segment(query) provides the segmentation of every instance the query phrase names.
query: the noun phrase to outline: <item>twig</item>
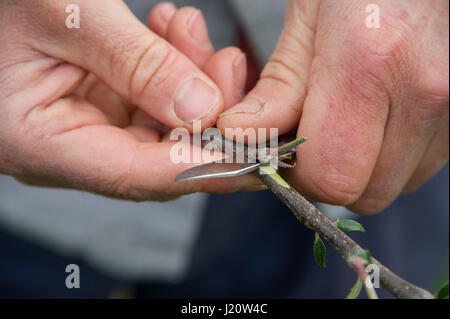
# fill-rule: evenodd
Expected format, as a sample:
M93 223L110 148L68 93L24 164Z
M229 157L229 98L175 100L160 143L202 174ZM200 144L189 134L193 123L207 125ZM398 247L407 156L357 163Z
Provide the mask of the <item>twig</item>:
M345 261L352 267L351 262L354 258L359 258L358 256L363 250L360 246L347 235L337 227L312 204L308 201L294 189L284 187L272 179L268 174L260 174L257 170L255 174L293 213L299 221L309 228L320 234L324 238L337 250ZM434 297L431 293L404 280L374 258L372 256L371 261L379 267L380 273L380 281L384 288L397 298L414 299L433 299ZM234 143L220 135L219 139L215 138L211 141L223 151L232 150L228 155L235 156L242 151L245 152L246 148L241 146L239 147L225 148L221 146Z
M378 299L378 298L377 294L373 285L369 285L368 280L368 275L366 271L365 266L366 262L360 257L354 257L349 260L349 263L352 267L357 273L361 280L368 296L371 299Z
M338 228L315 207L302 196L294 188L284 188L276 182L268 175L262 175L257 172L257 176L285 205L289 207L296 217L306 226L317 232L331 244L340 254L344 260L349 261L364 250L347 235ZM406 281L395 274L372 256L372 262L378 266L380 270L380 282L388 291L398 298L409 298L430 299L435 298L431 293Z

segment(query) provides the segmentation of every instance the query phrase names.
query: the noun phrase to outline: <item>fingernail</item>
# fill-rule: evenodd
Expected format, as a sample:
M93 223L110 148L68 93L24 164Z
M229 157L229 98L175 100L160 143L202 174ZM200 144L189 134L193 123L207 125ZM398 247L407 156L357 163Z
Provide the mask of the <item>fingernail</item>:
M245 99L245 102L242 102L236 105L220 115L219 117L223 117L236 114L256 114L263 111L265 103L256 98L252 97L250 97Z
M176 11L176 9L175 5L169 2L165 2L160 5L160 12L161 16L164 21L164 22L168 22Z
M244 97L245 91L244 93L246 81L246 70L247 66L245 54L241 53L235 60L233 64L233 69L234 81L235 89L237 93L240 97Z
M182 84L177 90L175 94L174 109L177 117L184 123L185 123L200 119L210 113L218 103L219 99L219 91L199 78L192 78Z
M187 25L193 39L197 46L203 49L210 49L212 48L211 44L207 30L207 27L203 18L203 16L200 10L196 10L192 15L187 21Z

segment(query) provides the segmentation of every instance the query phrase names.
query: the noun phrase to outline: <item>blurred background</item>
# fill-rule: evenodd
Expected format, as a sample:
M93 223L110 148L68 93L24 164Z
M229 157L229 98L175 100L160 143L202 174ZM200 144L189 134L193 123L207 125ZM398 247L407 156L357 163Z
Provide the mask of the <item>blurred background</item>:
M344 298L356 280L356 276L332 247L327 244L327 267L323 269L316 265L312 254L313 232L302 225L283 204L268 191L222 195L192 194L167 203L136 203L111 199L79 191L24 186L8 176L0 175L0 298L104 298L239 297L268 298ZM354 239L395 272L407 280L434 292L442 281L448 277L449 227L449 165L418 191L401 197L385 211L373 217L358 216L343 208L320 204L320 209L332 219L353 218L365 227L367 233L351 233ZM255 83L260 68L271 54L283 25L284 9L283 1L255 0L240 0L218 1L199 0L195 1L173 1L178 7L189 5L202 9L216 50L232 45L240 46L247 55L249 72L248 89ZM150 9L158 2L153 0L131 0L125 1L140 20L145 23ZM65 282L68 275L65 271L68 264L77 264L80 270L80 288L67 289ZM388 293L380 289L380 297L391 297Z

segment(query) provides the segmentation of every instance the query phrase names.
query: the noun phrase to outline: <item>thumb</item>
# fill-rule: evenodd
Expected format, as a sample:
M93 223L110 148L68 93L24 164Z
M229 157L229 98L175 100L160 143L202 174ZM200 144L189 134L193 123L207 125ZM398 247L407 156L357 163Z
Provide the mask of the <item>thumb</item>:
M275 49L272 55L263 70L256 86L241 102L220 115L217 125L224 134L226 128L278 128L280 135L297 127L301 114L302 105L306 94L306 84L314 51L315 22L318 14L318 10L320 1L312 0L291 0L287 2L285 24Z
M223 107L223 98L215 84L188 59L167 42L151 31L137 19L122 1L99 0L95 1L81 0L62 1L44 1L42 8L50 18L45 21L44 31L52 34L49 40L40 45L45 53L77 65L94 73L120 95L137 105L153 117L165 124L172 127L184 125L190 127L193 120L202 120L202 127L212 126ZM66 22L75 11L65 11L69 2L78 5L80 17L80 28L67 28Z

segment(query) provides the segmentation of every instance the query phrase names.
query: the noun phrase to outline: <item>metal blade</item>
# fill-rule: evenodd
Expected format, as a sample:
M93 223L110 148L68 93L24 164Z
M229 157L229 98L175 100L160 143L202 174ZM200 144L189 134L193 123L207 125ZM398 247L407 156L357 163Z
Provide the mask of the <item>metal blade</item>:
M186 170L180 173L175 179L175 181L181 181L201 179L211 178L232 177L242 175L248 173L257 169L263 163L225 163L222 161L218 161L200 165Z

